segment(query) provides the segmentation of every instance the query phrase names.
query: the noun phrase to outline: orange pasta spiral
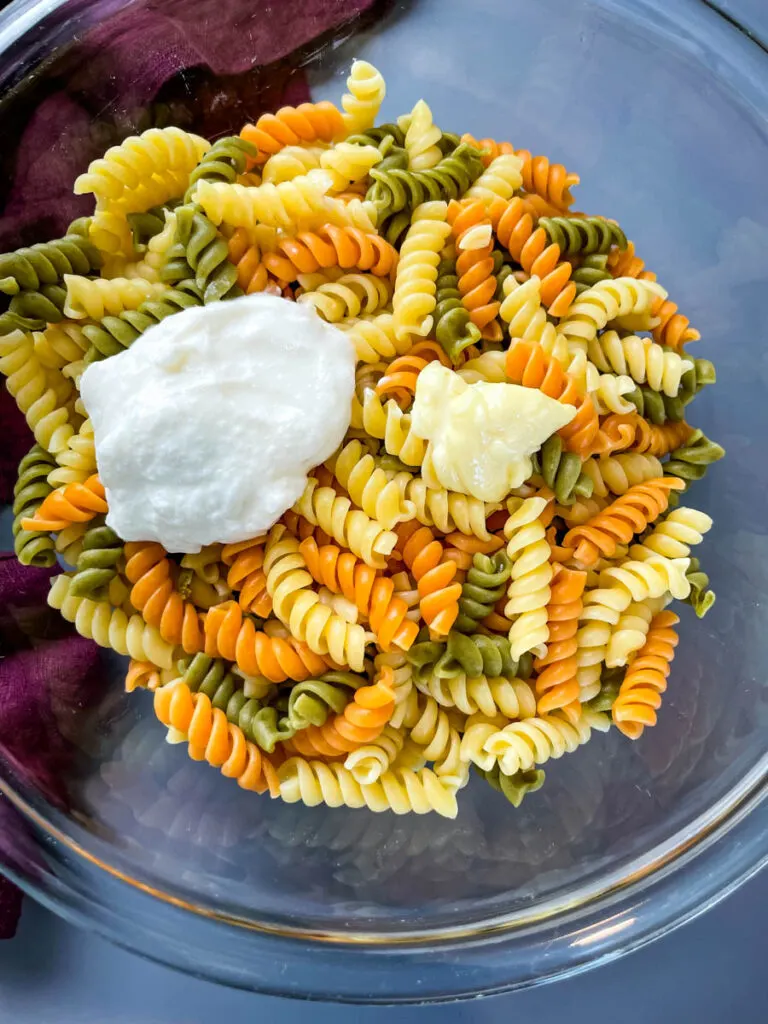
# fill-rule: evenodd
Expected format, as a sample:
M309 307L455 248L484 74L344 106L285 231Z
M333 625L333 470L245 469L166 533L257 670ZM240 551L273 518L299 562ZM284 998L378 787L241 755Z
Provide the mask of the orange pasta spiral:
M613 558L618 543L629 544L637 533L641 532L668 507L668 492L672 490L684 490L685 482L673 476L664 476L633 486L585 524L569 530L564 539L564 546L574 548L573 558L582 566L588 568L594 565L601 556Z
M412 347L407 354L396 358L390 363L385 374L377 382L375 390L379 397L386 395L396 399L403 409L410 404L415 393L419 373L431 362L437 360L447 367L452 369L452 363L440 345L431 341L421 341Z
M656 425L650 423L635 412L627 414L612 414L604 418L597 436L584 454L594 454L603 455L621 451L635 451L660 457L680 447L691 435L693 428L683 421Z
M659 300L653 307L653 315L659 318L660 322L653 330L654 340L660 344L665 345L677 351L687 342L699 340L701 336L699 331L691 327L689 319L678 312L678 308L676 304L668 300Z
M332 757L352 751L361 745L370 742L378 737L391 717L394 710L393 669L389 666L384 666L381 679L372 685L359 688L345 709L321 726L311 726L296 733L290 742L283 744L286 750L308 756Z
M246 228L237 228L228 242L228 259L236 266L238 283L246 294L251 294L264 291L269 282L269 276L267 270L262 261L262 255L259 245L251 244Z
M327 101L315 103L302 103L298 107L284 106L275 113L264 113L255 124L246 124L240 132L240 137L258 147L258 157L248 159L248 167L265 163L268 158L288 145L297 145L303 142L325 141L330 142L344 134L345 130L341 113L335 105Z
M131 603L142 615L147 624L157 627L163 639L170 643L181 645L186 653L194 653L200 651L203 645L203 632L199 612L192 603L183 599L176 589L171 574L171 564L164 549L160 544L151 542L130 542L125 545L126 576L133 585L130 596Z
M555 243L550 243L546 231L534 226L534 219L527 209L524 201L519 196L507 201L498 199L491 203L487 211L499 241L507 247L512 256L530 276L537 275L540 279L540 294L542 302L553 316L564 316L576 296L576 284L570 280L573 268L570 262L561 259L560 247Z
M82 483L71 483L53 491L45 498L31 518L26 518L21 521L22 528L27 531L58 532L73 523L85 523L108 510L104 488L97 474L93 474Z
M615 248L610 251L607 261L607 267L614 278L627 277L638 279L655 281L658 277L655 273L645 270L645 262L636 255L634 243L629 241L625 250Z
M479 200L466 203L451 202L448 211L448 220L451 224L457 248L456 271L463 306L469 311L471 321L482 331L485 338L496 341L501 340L501 329L496 320L500 305L494 298L497 288L497 282L494 274L493 237L490 231L491 221L486 212L484 203ZM472 233L488 227L488 241L479 247L472 243Z
M398 536L397 550L401 553L404 561L416 580L420 601L420 610L425 622L436 635L447 635L458 616L458 602L462 592L461 582L453 582L457 572L456 562L444 557L444 548L429 528L413 521L400 524L396 529Z
M381 649L387 652L393 644L403 650L408 650L414 642L419 629L418 624L407 619L408 606L405 601L395 595L395 583L390 577L384 577L350 552L344 552L336 545L318 546L314 538L308 538L300 543L300 551L313 578L334 593L340 593L355 605L362 614L368 617L371 628Z
M272 601L266 589L266 576L263 567L266 536L247 541L225 545L222 551L222 562L230 567L227 577L227 585L234 591L239 591L238 603L244 612L250 612L264 619L272 612Z
M656 711L661 705L661 694L666 691L667 679L679 637L673 627L678 623L680 617L669 611L663 611L653 618L645 643L628 669L612 708L613 721L622 732L631 739L638 739L646 726L655 726L657 719Z
M155 691L154 710L157 717L163 724L187 736L189 756L195 760L204 760L214 767L219 767L224 776L236 779L241 788L261 793L268 791L273 798L279 795L279 785L274 764L256 744L247 739L239 726L228 721L224 711L211 705L209 697L200 692L192 693L185 683L179 681L159 688Z
M227 601L210 609L205 615L205 653L214 657L222 657L235 662L243 673L250 676L261 675L271 682L279 683L289 679L300 681L323 674L330 663L323 657L312 652L306 644L291 637L286 638L270 636L257 630L253 620L244 617L241 609L235 601Z
M486 167L498 156L504 154L515 154L523 161L521 172L525 191L542 199L560 213L566 211L574 200L569 190L580 182L580 176L567 170L563 165L551 163L545 156L533 156L528 150L516 149L508 142L501 142L488 138L478 140L466 132L462 137L461 141L483 151L483 163Z
M598 432L599 424L597 413L591 398L580 395L576 384L553 357L546 354L540 346L515 338L508 351L505 362L505 372L511 382L527 387L537 388L549 396L563 403L575 406L577 410L576 416L558 432L568 450L583 454L593 442Z
M568 171L563 165L550 162L546 156L533 156L528 150L516 149L515 154L524 161L521 170L523 181L523 188L528 192L541 197L562 211L566 211L574 201L570 189L581 181L579 175Z
M459 532L453 532L445 536L445 548L444 559L454 561L459 569L465 571L471 567L474 554L478 553L485 554L491 554L500 550L505 544L504 539L492 535L487 542L473 536L468 536Z
M293 237L282 239L277 246L278 252L265 254L263 258L264 266L281 281L295 281L299 273L313 273L321 269L339 267L345 270L354 269L370 272L378 277L393 274L399 258L397 250L385 239L378 235L353 227L341 227L327 223L316 232L303 232Z
M577 679L577 641L576 636L583 607L582 597L586 582L586 572L569 569L557 564L551 585L551 598L547 609L549 634L546 656L535 660L534 667L539 674L535 683L538 698L537 713L543 716L561 708L573 721L580 715L579 686Z

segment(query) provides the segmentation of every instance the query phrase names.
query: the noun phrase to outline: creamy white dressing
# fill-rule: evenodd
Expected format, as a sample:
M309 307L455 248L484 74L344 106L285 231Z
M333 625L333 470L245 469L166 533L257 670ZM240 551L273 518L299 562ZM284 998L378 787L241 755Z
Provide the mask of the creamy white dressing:
M419 373L410 424L415 435L429 442L422 469L423 476L428 486L446 488L473 496L487 502L500 502L512 488L519 487L532 473L531 455L538 450L546 439L572 419L576 411L574 407L560 403L537 390L508 383L466 382L458 374L434 361Z
M94 428L97 465L109 506L107 522L123 540L158 540L168 551L191 553L214 541L229 543L247 539L268 529L303 493L308 470L327 459L340 444L349 425L355 366L354 348L346 335L320 319L312 309L274 296L258 294L181 311L146 331L126 351L87 368L81 379L81 394Z

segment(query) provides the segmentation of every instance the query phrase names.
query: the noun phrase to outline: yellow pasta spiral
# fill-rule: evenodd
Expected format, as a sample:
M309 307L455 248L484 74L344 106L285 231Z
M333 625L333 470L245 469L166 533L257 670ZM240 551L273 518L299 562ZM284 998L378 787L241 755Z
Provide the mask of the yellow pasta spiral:
M368 61L357 60L352 63L351 71L346 83L348 92L342 97L341 105L344 111L343 118L347 134L360 133L373 126L386 93L386 87L383 75Z
M384 360L388 361L407 352L411 345L411 338L397 339L395 335L392 313L379 313L374 315L363 315L359 317L350 317L337 323L337 328L347 333L355 349L357 361L372 364Z
M429 334L433 323L433 314L436 304L436 291L437 269L440 259L440 254L451 232L451 226L446 222L447 204L443 201L432 201L420 205L414 210L410 227L400 249L393 300L395 336L401 340L413 334L423 337Z
M16 331L0 337L0 373L7 377L6 385L33 432L37 442L54 455L63 450L74 433L68 409L63 405L71 392L71 384L62 377L60 371L44 368L35 354L32 335Z
M536 710L536 695L526 681L518 679L493 678L484 676L469 677L463 672L450 676L441 676L434 672L424 678L415 678L415 686L420 692L431 697L440 705L447 708L455 707L465 715L479 713L492 716L500 712L510 719L530 717Z
M118 653L140 661L150 661L159 667L165 669L171 668L173 659L173 646L162 639L157 629L146 624L139 614L127 615L124 611L105 602L99 602L70 595L71 578L64 573L54 578L48 598L48 604L59 611L66 620L73 623L80 634L103 647L110 647Z
M315 145L309 146L292 145L284 148L270 157L264 165L262 172L262 183L278 184L282 182L292 180L320 167L320 159L327 147Z
M391 286L388 279L365 273L352 273L343 275L333 282L322 283L313 291L306 291L296 299L299 304L312 306L321 317L331 323L342 321L348 317L355 317L362 313L373 313L389 303L391 296Z
M412 433L410 415L403 412L394 400L389 400L384 405L373 390L367 389L359 413L359 422L355 422L355 411L353 406L353 426L361 426L371 437L383 440L386 452L397 457L408 466L417 467L423 463L427 442Z
M441 781L428 767L417 771L401 769L385 771L373 784L359 784L349 769L337 763L328 764L295 757L286 761L278 770L280 796L288 803L302 802L311 807L323 803L332 807L345 806L356 808L366 807L375 812L390 810L397 814L415 813L422 814L434 811L444 817L455 818L458 812L455 787Z
M610 728L610 719L604 714L584 708L574 723L560 712L511 723L487 738L483 746L484 752L491 755L504 774L509 775L528 770L551 759L559 758L566 753L570 753L589 740L593 729L605 732Z
M363 671L367 635L362 626L348 622L321 601L319 594L313 589L314 581L300 552L298 540L287 532L285 527L278 523L270 532L265 549L264 566L267 590L272 600L274 612L295 639L305 642L314 653L321 655L329 654L337 664L348 665L355 671Z
M630 557L646 561L656 555L671 559L684 559L690 555L690 548L702 542L703 535L711 529L713 521L707 514L691 508L681 507L670 512L666 518L658 524L642 543L632 545L629 550Z
M433 167L443 158L438 144L442 136L440 129L434 123L431 109L422 98L414 106L410 114L400 119L400 127L405 129L405 146L408 157L409 168L414 171L424 171Z
M360 440L352 440L328 463L328 467L356 505L372 518L377 520L386 529L390 530L399 522L414 518L414 503L405 499L405 490L412 478L409 474L388 472L376 466L375 457L366 452Z
M358 747L347 756L344 766L359 784L368 785L377 782L383 773L388 770L403 748L404 740L403 732L387 724L379 736L375 739Z
M558 334L566 338L571 353L578 351L587 352L588 345L609 322L623 316L648 313L658 298L666 298L667 293L657 282L624 277L600 282L578 295L556 328Z
M627 375L638 384L647 384L652 389L672 397L678 396L682 375L693 366L693 362L647 338L643 338L633 335L622 337L615 331L610 330L588 341L589 359L603 372Z
M485 170L465 194L464 199L482 200L487 206L496 199L509 200L522 185L522 169L523 163L520 157L514 154L501 154L493 159Z
M553 570L550 561L550 549L540 517L548 502L542 497L532 497L522 501L506 522L504 532L507 543L507 554L512 563L511 574L504 614L513 623L509 633L512 657L517 660L528 651L542 652L548 639L547 608L551 594L550 585Z
M498 504L485 503L479 499L443 488L435 489L428 486L421 476L412 476L408 481L404 491L405 497L413 506L415 519L427 526L435 526L440 531L447 534L456 531L488 541L492 535L487 531L486 518L499 508Z
M63 323L48 325L44 331L33 332L34 354L44 368L60 369L65 376L70 377L74 375L67 370L72 365L82 360L90 344L82 332L82 327L78 324L62 322Z
M301 515L313 525L318 526L335 539L337 543L347 548L374 568L383 568L397 541L397 536L361 511L353 510L351 501L336 494L333 488L321 486L316 478L310 477L301 497L294 506L294 511Z
M622 495L631 487L651 479L659 479L663 473L662 463L654 456L635 452L623 453L603 458L590 458L582 465L582 471L593 483L593 497L605 497L610 494Z
M47 481L54 487L58 487L71 483L83 483L97 471L93 425L89 417L81 425L78 432L69 437L66 446L56 453L57 468L51 471Z
M320 166L330 174L332 179L332 187L334 191L342 191L350 184L366 177L371 169L382 159L382 153L376 146L366 145L362 146L344 142L339 143L322 153L320 159Z
M66 287L65 314L73 319L90 318L97 321L107 315L117 316L123 311L136 309L147 299L158 296L167 289L167 285L159 282L152 283L140 277L134 278L92 279L76 275L64 275L64 283Z

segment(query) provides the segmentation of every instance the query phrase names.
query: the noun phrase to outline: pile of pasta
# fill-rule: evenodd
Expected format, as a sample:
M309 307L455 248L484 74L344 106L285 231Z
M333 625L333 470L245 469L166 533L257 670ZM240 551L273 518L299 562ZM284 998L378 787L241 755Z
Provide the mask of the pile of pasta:
M151 129L111 149L75 181L75 193L95 196L95 213L72 224L65 237L1 256L0 368L37 442L20 465L14 505L15 550L23 564L70 566L53 580L49 600L81 634L132 658L125 685L154 691L154 711L176 741L244 788L290 801L453 816L472 767L515 805L544 782L541 766L614 726L633 740L655 723L677 642L673 597L703 615L715 598L692 550L712 524L707 514L680 505L680 495L725 453L686 420L689 403L716 377L711 362L688 354L687 345L699 338L613 220L571 211L577 175L511 144L441 131L423 99L394 123L376 124L386 85L372 64L356 61L339 108L328 101L283 108L214 143L177 128ZM106 523L107 501L98 474L92 426L77 390L84 366L125 350L144 330L182 309L261 291L306 305L347 335L358 357L349 432L337 453L310 474L303 496L266 535L181 556L149 541L124 543ZM470 383L505 382L536 390L575 409L573 419L541 446L525 484L495 503L439 486L429 445L412 430L410 413L419 373L435 359ZM465 456L459 443L448 455L457 466Z

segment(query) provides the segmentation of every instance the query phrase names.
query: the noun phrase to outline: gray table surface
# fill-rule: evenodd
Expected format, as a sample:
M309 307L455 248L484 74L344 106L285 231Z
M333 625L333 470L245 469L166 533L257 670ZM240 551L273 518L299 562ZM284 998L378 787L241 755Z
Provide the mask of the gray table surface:
M224 989L145 961L75 928L28 901L17 938L0 946L0 1024L210 1024L218 1019L237 1024L280 1019L281 1024L333 1021L337 1024L376 1024L397 1019L398 1024L460 1024L492 1024L522 1020L558 1024L564 1017L593 1024L662 1024L694 1021L698 1024L722 1024L733 1019L745 1024L763 1024L768 1018L768 988L764 958L768 872L764 872L708 913L629 957L559 983L506 996L446 1006L402 1009L335 1007L322 1004L303 1004ZM717 6L739 19L755 34L768 41L768 0L720 0Z
M524 1021L551 1024L567 1019L595 1024L720 1024L732 1020L747 1024L763 1024L768 1018L768 994L764 957L768 872L764 872L705 915L628 957L565 981L505 996L445 1006L402 1008L368 1008L299 1003L230 990L173 972L116 948L97 937L79 931L28 901L18 936L0 947L0 1023L15 1024L209 1024L222 1019L231 1024L278 1020L283 1024L334 1022L338 1024L382 1024L396 1020L401 1024L497 1024Z

